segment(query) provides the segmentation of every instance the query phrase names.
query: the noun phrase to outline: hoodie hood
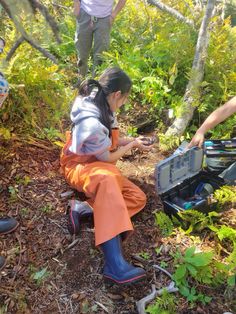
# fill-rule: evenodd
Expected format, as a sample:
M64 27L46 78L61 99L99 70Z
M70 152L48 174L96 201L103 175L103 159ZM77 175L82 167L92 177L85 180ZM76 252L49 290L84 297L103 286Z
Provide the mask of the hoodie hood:
M87 97L83 97L79 96L75 99L70 116L74 126L72 130L72 142L69 151L76 154L83 155L93 155L99 160L107 161L109 154L109 148L111 145L111 140L109 136L109 131L100 121L100 111L94 103L94 99L91 95ZM113 122L114 124L114 117L112 117Z
M71 121L75 124L82 122L82 120L89 118L94 118L99 119L100 115L99 109L98 109L94 103L93 98L90 96L84 98L80 96L78 96L75 100L73 106L72 105L72 110L70 115Z

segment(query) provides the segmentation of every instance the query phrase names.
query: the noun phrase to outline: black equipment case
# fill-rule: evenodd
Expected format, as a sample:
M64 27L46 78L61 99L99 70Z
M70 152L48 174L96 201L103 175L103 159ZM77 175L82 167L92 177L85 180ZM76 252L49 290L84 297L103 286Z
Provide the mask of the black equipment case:
M204 149L206 157L206 165L209 170L215 173L220 173L227 168L232 164L236 162L236 139L227 139L225 140L208 140L204 142ZM235 180L236 178L236 173L235 174ZM236 172L236 171L236 167L234 171Z
M178 217L178 212L190 209L198 210L205 213L215 210L217 204L213 198L213 191L225 184L224 179L215 174L208 171L204 171L202 168L204 153L203 149L196 147L190 149L186 149L188 142L183 142L179 148L169 157L156 165L155 170L156 190L160 197L163 203L165 212L170 216L174 215L174 216Z

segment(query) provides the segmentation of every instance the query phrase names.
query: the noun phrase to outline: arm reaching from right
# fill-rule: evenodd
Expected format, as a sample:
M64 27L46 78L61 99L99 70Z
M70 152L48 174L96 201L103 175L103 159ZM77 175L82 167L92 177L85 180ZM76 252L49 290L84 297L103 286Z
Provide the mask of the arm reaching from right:
M189 145L188 144L188 148L195 146L201 147L204 141L204 136L206 132L213 128L220 123L225 120L229 117L236 112L236 96L230 100L220 107L211 113L210 115L204 122L196 132Z

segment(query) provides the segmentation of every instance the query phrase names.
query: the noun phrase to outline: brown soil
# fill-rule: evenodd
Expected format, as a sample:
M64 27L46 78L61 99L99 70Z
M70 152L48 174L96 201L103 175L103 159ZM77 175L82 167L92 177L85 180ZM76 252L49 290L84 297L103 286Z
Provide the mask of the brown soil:
M156 284L157 289L166 286L169 282L168 277L154 270L152 265L166 262L168 271L173 272L170 251L175 251L179 246L188 247L188 242L181 241L178 237L167 240L161 237L155 224L154 212L162 209L161 201L156 195L153 175L155 164L166 156L161 155L157 148L145 155L135 153L118 162L118 167L122 170L123 174L132 180L144 190L148 198L148 203L144 210L132 219L136 230L124 246L124 253L127 259L147 269L147 280L132 286L121 287L115 286L108 286L103 282L102 273L103 259L102 254L94 245L94 231L92 222L84 222L76 244L70 249L69 245L75 240L70 235L67 229L66 216L66 209L68 201L71 197L61 197L61 194L71 190L59 172L59 150L44 142L28 144L15 141L2 144L0 166L0 216L14 216L20 223L19 228L12 234L1 236L0 252L7 258L7 265L1 273L0 278L0 313L86 313L133 314L137 313L136 302L151 292L151 285ZM206 287L206 291L215 297L209 305L197 305L191 310L185 299L178 294L178 313L185 314L221 314L227 310L232 310L232 306L223 294L224 290L210 289ZM155 249L161 246L165 247L160 255L155 254ZM140 253L145 253L149 255L148 259L140 258Z

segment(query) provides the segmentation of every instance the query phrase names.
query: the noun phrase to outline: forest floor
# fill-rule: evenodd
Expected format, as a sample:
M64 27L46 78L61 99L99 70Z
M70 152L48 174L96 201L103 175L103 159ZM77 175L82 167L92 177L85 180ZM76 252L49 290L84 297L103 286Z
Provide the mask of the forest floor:
M66 210L68 202L74 195L67 197L62 194L69 191L73 192L59 173L59 150L45 141L26 143L18 141L1 142L0 179L0 216L13 216L19 221L20 225L14 233L1 237L0 249L1 255L7 256L7 264L0 276L0 313L64 313L86 313L133 314L137 313L136 302L151 293L151 285L155 284L158 289L169 284L168 277L154 269L153 264L166 265L166 269L173 273L172 258L169 252L175 252L177 248L186 249L190 244L190 237L183 238L177 235L170 238L162 238L155 224L155 212L162 209L162 203L155 191L154 174L154 168L157 162L166 157L160 153L157 146L150 152L146 154L132 154L118 162L118 166L124 175L137 184L147 195L148 201L146 206L133 220L135 231L124 246L124 253L127 259L137 265L144 267L147 272L147 280L132 286L107 286L103 281L102 275L103 259L102 254L94 245L94 230L92 221L83 223L79 236L74 239L67 230L67 223ZM222 314L227 311L233 311L233 302L236 297L232 297L231 301L224 296L224 289L205 287L208 293L213 295L213 301L207 305L197 304L190 309L186 300L177 293L178 302L177 309L177 314ZM155 249L162 247L161 254L157 254ZM141 258L146 255L148 259Z

